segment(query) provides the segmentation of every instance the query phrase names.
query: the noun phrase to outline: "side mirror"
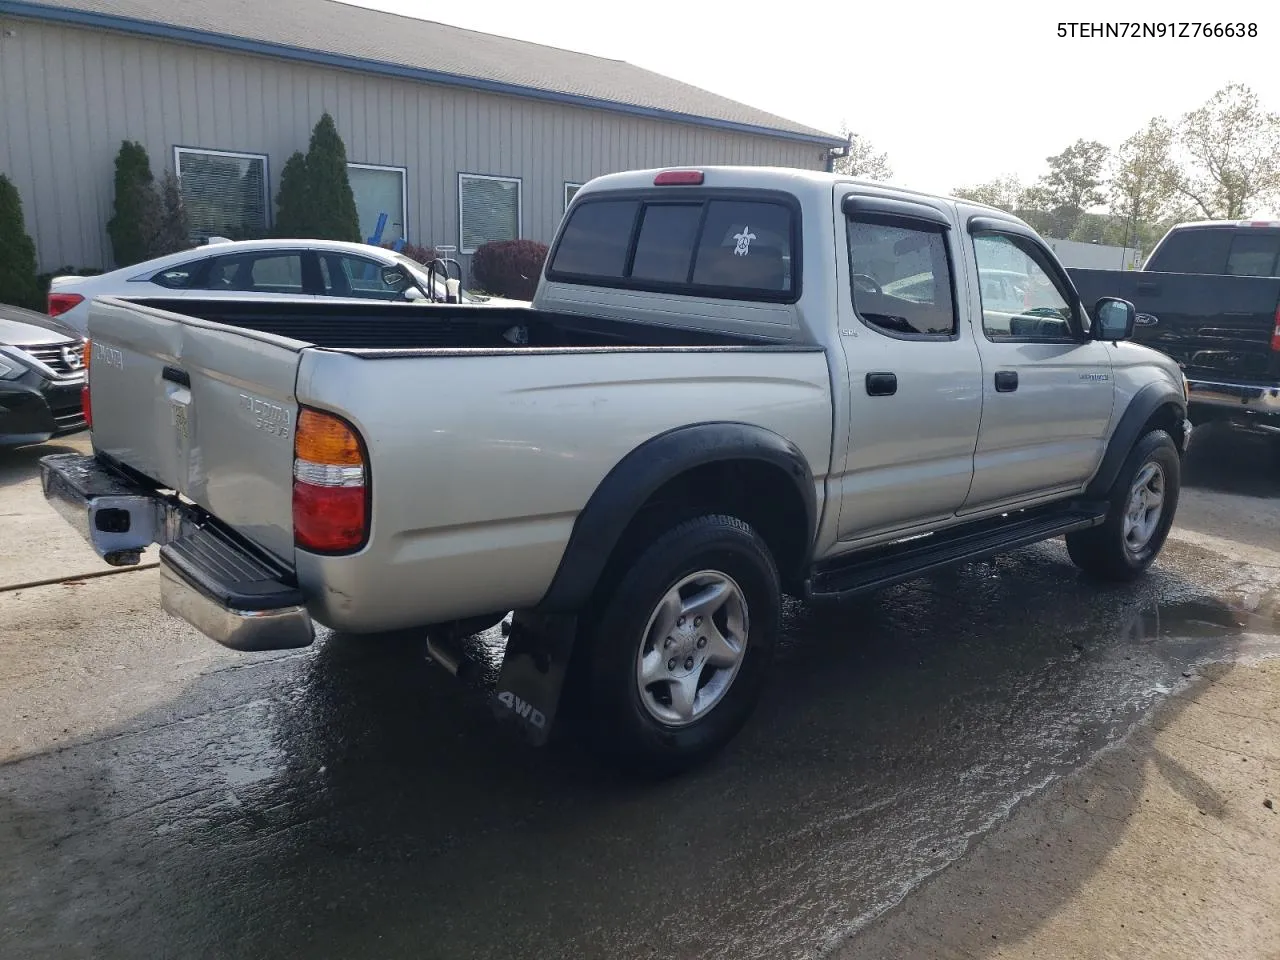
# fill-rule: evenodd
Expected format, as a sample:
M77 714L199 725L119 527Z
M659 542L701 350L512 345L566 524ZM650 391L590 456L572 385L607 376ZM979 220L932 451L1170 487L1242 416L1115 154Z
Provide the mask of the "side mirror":
M1136 311L1134 305L1120 298L1104 297L1096 301L1093 312L1093 322L1091 330L1092 338L1096 340L1113 341L1127 340L1132 337L1136 318Z
M403 297L406 301L413 302L423 301L427 298L424 293L415 285L409 285L403 292Z

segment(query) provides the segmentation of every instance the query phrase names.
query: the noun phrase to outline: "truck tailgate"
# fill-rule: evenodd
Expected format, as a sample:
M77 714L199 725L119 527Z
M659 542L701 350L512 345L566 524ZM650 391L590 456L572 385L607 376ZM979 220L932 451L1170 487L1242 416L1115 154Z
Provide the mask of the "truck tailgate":
M104 299L93 303L88 322L92 349L90 375L94 449L184 495L257 544L293 564L292 490L293 430L297 413L295 384L303 342L212 323L118 300Z

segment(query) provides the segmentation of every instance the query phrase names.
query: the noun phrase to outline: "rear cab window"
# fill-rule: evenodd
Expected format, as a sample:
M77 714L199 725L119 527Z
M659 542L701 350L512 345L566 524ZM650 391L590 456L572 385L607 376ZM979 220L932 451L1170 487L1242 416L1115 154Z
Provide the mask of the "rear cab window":
M1226 274L1234 276L1267 277L1280 277L1280 229L1257 229L1237 232L1232 239L1226 267Z
M1233 230L1217 227L1177 229L1168 234L1153 253L1145 269L1153 272L1221 275L1225 273L1233 234Z
M799 295L799 207L794 198L781 194L729 190L693 191L681 188L678 194L649 190L630 197L605 194L576 202L552 252L546 276L552 281L680 294L699 297L793 303Z

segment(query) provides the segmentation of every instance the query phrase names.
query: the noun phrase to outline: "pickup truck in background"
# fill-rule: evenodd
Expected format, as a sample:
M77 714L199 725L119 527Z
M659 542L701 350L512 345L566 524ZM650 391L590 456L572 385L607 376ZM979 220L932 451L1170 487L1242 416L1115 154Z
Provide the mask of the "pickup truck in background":
M837 600L936 569L1065 534L1070 559L1095 578L1130 580L1154 562L1174 519L1187 438L1185 379L1168 356L1131 343L1133 305L1105 297L1088 311L1056 258L1025 223L991 208L815 172L753 168L636 171L599 178L580 190L560 226L530 308L441 305L428 325L409 304L99 298L89 310L92 456L50 456L41 462L45 495L110 563L135 563L142 548L160 543L161 606L229 647L253 651L310 645L316 622L353 634L420 627L430 657L459 673L468 661L461 639L513 617L492 704L535 742L545 741L560 707L605 755L664 771L702 760L739 731L769 675L783 593L814 601ZM979 280L1012 270L1035 281L1036 303L984 298Z
M1171 229L1152 252L1142 271L1070 269L1069 273L1086 302L1108 295L1132 301L1137 311L1135 339L1175 358L1189 381L1191 421L1198 424L1223 421L1240 428L1272 435L1280 453L1280 222L1214 221L1182 224Z

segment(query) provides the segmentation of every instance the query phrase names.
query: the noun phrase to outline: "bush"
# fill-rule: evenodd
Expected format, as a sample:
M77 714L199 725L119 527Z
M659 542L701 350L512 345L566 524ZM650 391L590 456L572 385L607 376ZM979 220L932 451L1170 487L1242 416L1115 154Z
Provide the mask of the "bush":
M26 232L21 199L16 187L5 175L0 174L0 302L38 310L45 308L37 286L35 244Z
M159 193L160 217L156 233L148 242L148 259L182 251L191 247L191 229L178 179L172 171L166 171Z
M112 246L114 260L117 266L129 266L149 259L149 238L157 233L161 218L160 199L154 189L154 179L145 148L138 142L123 141L115 161L114 213L107 225L107 230Z
M277 197L277 211L274 234L281 238L308 238L311 227L311 206L308 200L308 188L306 159L302 151L295 151L284 165L280 178L280 187Z
M548 245L535 241L534 240L491 241L479 247L473 256L471 268L475 286L493 295L515 299L531 300L535 291L549 250Z
M296 151L290 156L281 173L274 232L277 237L338 240L362 243L358 214L349 180L345 147L331 115L325 112L314 128L307 153Z
M310 238L363 242L360 232L358 215L348 175L345 146L337 131L333 118L326 112L314 128L306 160L307 184L312 213Z

